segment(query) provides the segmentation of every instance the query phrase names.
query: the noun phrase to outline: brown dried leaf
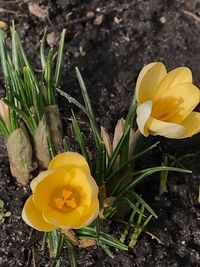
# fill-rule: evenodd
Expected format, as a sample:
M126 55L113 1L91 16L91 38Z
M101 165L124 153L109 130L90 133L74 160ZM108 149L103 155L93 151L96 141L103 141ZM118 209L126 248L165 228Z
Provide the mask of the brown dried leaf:
M48 44L48 45L52 46L57 44L58 36L55 32L50 32L52 33L48 33L46 39L46 40Z
M0 29L1 29L5 31L8 29L8 24L6 22L2 21L0 21Z
M86 240L80 240L80 242L79 247L82 248L86 248L96 245L96 241L92 239L86 239L88 240L84 239Z
M113 142L113 151L114 151L118 144L123 134L123 133L125 122L126 121L122 118L119 120L118 121L115 128Z
M103 207L105 208L112 207L112 206L114 203L116 199L116 197L109 197L105 199L103 203Z
M48 15L48 10L40 7L37 3L33 2L29 2L28 5L29 12L33 15L39 18L43 19L47 17Z
M63 228L62 233L64 233L68 240L72 242L71 243L75 246L78 246L79 245L79 241L74 231L72 230L64 230Z
M35 154L41 168L46 169L48 166L50 161L50 157L48 144L47 137L51 135L50 134L46 120L46 118L44 115L43 118L39 123L38 127L34 135L34 144Z
M113 152L112 147L111 141L109 136L106 130L101 125L101 136L103 140L109 156L111 156L112 152Z
M32 157L33 155L32 148L29 137L28 136L25 132L25 131L20 128L19 128L10 134L10 135L7 141L6 146L8 151L8 155L10 163L10 167L12 175L16 178L18 183L22 185L25 185L28 181L30 176L30 172L33 170Z
M50 134L53 144L57 152L59 152L61 143L63 136L63 129L59 110L58 105L52 105L45 108L45 110L46 120Z

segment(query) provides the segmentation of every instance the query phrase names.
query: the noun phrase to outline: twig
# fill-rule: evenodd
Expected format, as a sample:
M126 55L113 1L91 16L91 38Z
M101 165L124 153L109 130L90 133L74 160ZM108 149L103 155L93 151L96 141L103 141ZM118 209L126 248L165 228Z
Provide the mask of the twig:
M151 238L156 240L158 243L159 244L165 245L159 238L152 233L151 233L147 231L144 232L149 235L150 237L151 235Z
M197 15L191 12L186 10L182 10L183 13L188 16L192 17L195 21L199 23L200 21L200 16Z
M32 259L33 267L36 267L35 255L34 248L33 246L32 249Z

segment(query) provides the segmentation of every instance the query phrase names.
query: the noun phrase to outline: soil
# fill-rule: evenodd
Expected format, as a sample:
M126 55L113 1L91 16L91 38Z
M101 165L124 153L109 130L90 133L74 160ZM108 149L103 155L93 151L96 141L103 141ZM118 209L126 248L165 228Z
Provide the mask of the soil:
M79 67L85 80L98 121L112 134L116 120L126 115L137 76L144 64L154 61L163 61L169 69L179 66L189 66L193 72L195 83L200 86L200 0L194 0L96 0L66 0L36 1L42 8L47 8L48 16L39 18L29 13L27 0L9 1L0 0L0 19L10 25L13 18L25 48L36 69L40 70L38 51L44 28L48 25L48 33L53 32L58 35L65 26L67 29L64 63L61 80L63 89L82 102L74 70L75 66ZM193 175L170 174L166 193L159 197L159 176L157 175L144 182L139 189L143 196L154 209L158 215L158 219L151 221L147 229L141 235L134 249L127 252L116 251L114 259L109 258L99 247L77 250L78 266L122 266L126 267L135 266L175 267L180 266L200 266L200 206L198 202L198 187L200 183L199 165L200 155L200 137L198 135L190 139L182 140L169 140L162 138L150 138L148 142L160 139L161 143L158 151L144 158L140 165L147 167L161 163L161 153L167 152L177 156L193 153L193 157L184 160L183 164L193 171ZM0 267L29 266L49 266L48 253L40 250L40 243L41 235L30 229L21 219L21 211L24 203L30 193L29 187L18 187L10 174L6 149L1 139L0 148L0 198L4 200L6 210L12 213L0 227ZM70 111L71 107L64 98L59 97L59 103L66 132L70 133ZM69 266L67 254L64 249L61 259L61 267ZM87 120L79 110L75 110L82 122ZM113 229L116 234L121 226L115 223ZM89 135L88 124L83 122L83 128ZM89 12L95 12L93 18L87 16ZM89 141L88 145L92 148L93 143Z

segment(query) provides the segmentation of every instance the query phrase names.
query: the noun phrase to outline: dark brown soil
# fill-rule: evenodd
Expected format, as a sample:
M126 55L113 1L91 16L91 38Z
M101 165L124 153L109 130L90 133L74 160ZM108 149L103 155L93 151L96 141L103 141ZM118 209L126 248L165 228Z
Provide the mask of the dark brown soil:
M163 61L169 69L179 66L187 66L191 68L194 74L194 80L200 87L200 17L200 0L194 0L100 0L86 1L76 0L34 1L48 8L49 18L42 19L30 14L25 0L11 1L0 0L0 19L10 25L13 18L15 20L17 29L23 41L30 58L35 65L36 69L40 69L38 58L39 47L44 28L48 26L48 32L59 33L63 27L67 27L67 35L65 49L65 62L62 74L62 88L81 101L80 93L76 79L74 69L77 65L81 70L88 88L98 121L111 132L117 120L126 114L137 75L144 64L154 61ZM158 214L159 218L151 221L147 229L148 233L144 232L139 239L135 249L128 252L117 251L114 259L109 258L102 250L96 247L77 251L78 262L79 266L141 266L171 267L182 266L200 266L200 206L197 201L198 197L198 186L200 182L199 168L200 152L200 136L199 135L183 141L178 141L162 139L159 151L144 159L142 165L149 166L161 163L161 152L169 152L180 156L189 153L194 153L194 157L184 161L185 166L193 171L193 175L181 175L171 174L168 183L168 192L161 197L158 196L159 176L152 177L139 188L145 198ZM48 252L40 251L40 243L35 241L40 240L40 235L30 229L21 219L21 211L24 203L30 192L28 187L18 187L10 176L7 153L1 140L0 155L0 198L4 200L6 209L13 213L0 228L0 266L4 267L27 266L33 266L33 252L37 267L49 266ZM65 129L69 132L70 105L63 99L59 98ZM93 11L96 16L103 15L103 22L99 25L95 25L94 18L86 18L88 11ZM69 266L66 250L62 255L61 266ZM85 55L75 56L82 46ZM118 232L118 226L114 224L114 232ZM81 111L76 110L78 114L82 117ZM83 127L87 129L87 124L83 123ZM157 236L152 240L151 235ZM3 13L1 8L6 9Z

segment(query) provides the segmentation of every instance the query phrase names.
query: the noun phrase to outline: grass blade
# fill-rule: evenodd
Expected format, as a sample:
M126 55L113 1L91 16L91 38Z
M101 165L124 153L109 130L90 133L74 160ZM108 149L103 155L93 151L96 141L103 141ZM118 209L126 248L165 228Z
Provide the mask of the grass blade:
M172 167L158 166L160 167L155 167L146 169L141 171L135 172L132 177L136 177L134 181L131 183L125 188L123 188L119 193L118 191L118 196L121 196L128 192L130 190L145 179L146 178L152 174L158 172L167 170L170 171L185 173L192 173L192 171L184 169L183 169Z
M89 157L88 152L86 147L85 142L83 138L82 131L81 133L80 127L77 120L75 115L72 109L72 117L71 117L73 129L78 142L79 146L81 150L82 155L85 157L90 166L91 166L89 161Z
M57 86L59 82L60 74L60 72L62 61L63 56L64 44L66 32L66 28L65 30L64 28L61 34L61 38L59 47L57 60L55 72L54 79L55 86Z

